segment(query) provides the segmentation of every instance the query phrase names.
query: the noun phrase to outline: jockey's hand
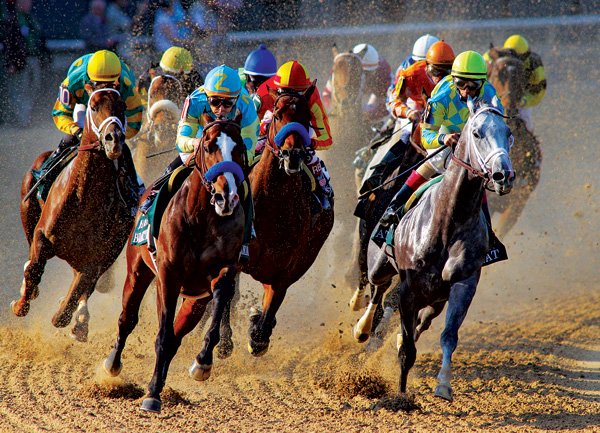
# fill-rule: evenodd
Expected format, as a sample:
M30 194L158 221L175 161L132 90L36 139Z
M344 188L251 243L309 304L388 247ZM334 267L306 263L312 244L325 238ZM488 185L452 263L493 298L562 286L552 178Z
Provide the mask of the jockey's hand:
M416 124L420 122L421 120L421 113L417 110L410 110L407 116L407 117L412 123Z
M443 140L445 145L452 148L458 143L461 134L459 133L451 133L445 135Z
M202 139L200 138L194 138L191 143L193 145L194 149L194 153L196 153L198 149L198 148L201 144L202 143Z
M399 105L395 107L394 108L392 111L393 116L396 118L401 118L402 114L402 107Z
M82 128L78 128L73 134L80 142L83 134L83 130Z

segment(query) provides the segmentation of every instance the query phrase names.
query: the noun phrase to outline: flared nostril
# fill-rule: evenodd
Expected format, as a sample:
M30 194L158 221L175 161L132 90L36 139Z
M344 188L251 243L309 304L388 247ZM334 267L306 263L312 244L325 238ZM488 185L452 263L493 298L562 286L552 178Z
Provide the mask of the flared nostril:
M493 172L492 179L496 182L500 182L504 180L505 178L505 176L503 172L495 172L494 174Z

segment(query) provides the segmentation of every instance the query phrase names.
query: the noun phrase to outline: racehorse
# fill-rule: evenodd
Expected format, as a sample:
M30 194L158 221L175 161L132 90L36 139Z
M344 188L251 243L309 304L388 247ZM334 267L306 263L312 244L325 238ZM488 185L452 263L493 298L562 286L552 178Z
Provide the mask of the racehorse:
M237 187L245 178L241 166L245 150L239 126L235 121L212 120L204 113L206 123L201 142L193 157L194 169L168 204L162 217L160 233L156 242L156 255L155 260L146 246L128 244L126 252L128 274L123 290L123 308L118 321L119 330L115 345L103 364L105 371L112 376L118 375L122 367L121 357L126 340L137 324L141 301L152 280L158 275L157 294L157 307L159 319L159 330L156 341L156 361L154 373L141 409L152 412L161 412L160 394L164 386L170 362L175 355L183 337L194 329L204 314L208 301L212 298L212 320L204 340L204 344L189 370L190 376L196 380L206 380L210 376L213 362L213 350L220 338L219 329L224 306L229 303L233 295L244 226L244 212L240 205ZM178 296L183 296L183 303L175 317Z
M178 122L180 115L180 109L186 96L183 86L180 80L174 76L168 74L155 76L149 84L147 106L146 119L140 132L132 141L135 146L135 157L134 161L137 168L144 180L153 180L159 177L164 169L173 159L174 154L168 150L175 150L173 146L176 140ZM157 154L150 160L147 156Z
M314 179L304 164L310 140L308 133L310 118L308 100L316 88L314 84L302 94L287 94L273 95L275 99L272 122L269 127L267 144L258 163L254 166L249 176L254 200L256 239L250 242L250 260L240 268L264 286L262 310L251 314L249 332L249 352L256 357L268 351L270 337L276 324L276 314L282 303L289 287L301 278L314 262L333 226L334 218L333 206L328 210L322 210L313 195ZM222 343L227 349L221 356L227 356L234 347L230 339ZM222 334L230 336L232 331L229 323L224 320Z
M76 322L71 334L79 341L87 341L89 316L87 301L93 292L98 279L114 262L125 244L133 223L129 208L125 203L116 165L125 145L125 104L117 90L106 88L93 91L86 110L84 131L76 156L59 175L52 186L45 202L31 198L23 200L36 181L29 170L22 182L20 210L22 223L30 247L28 260L25 265L20 299L11 302L12 311L18 316L26 316L30 307L30 301L38 296L38 287L47 261L54 256L62 258L73 268L74 276L67 295L62 301L58 310L52 319L52 324L57 327L66 327L71 321L74 312L77 307ZM45 152L34 161L32 169L39 169L51 152Z
M487 105L477 107L469 100L470 117L453 152L450 163L442 180L427 190L415 207L408 211L394 231L392 260L386 248L381 249L372 242L369 247L369 281L377 287L374 296L366 311L353 329L353 336L360 342L368 340L374 311L393 276L399 273L401 278L399 302L402 332L398 337L398 356L400 363L399 391L406 393L408 372L416 360L415 342L448 301L446 325L441 337L443 356L435 394L447 400L452 400L451 375L451 359L458 342L458 332L473 298L489 244L487 224L480 208L485 188L492 188L499 195L508 194L512 188L514 173L509 155L512 138L511 132L497 108Z
M337 48L333 48L334 57L331 78L331 113L335 116L346 116L351 115L356 116L362 112L362 108L365 85L365 77L360 56L351 52L346 52L338 53Z
M509 117L508 124L514 134L515 142L510 155L516 172L520 175L510 196L505 198L490 196L490 210L499 214L498 222L494 224L495 230L499 237L505 236L515 224L522 213L527 201L539 182L542 158L542 154L540 144L535 135L528 131L523 121L518 116L518 105L525 93L526 77L523 63L508 50L502 50L491 48L489 52L491 61L488 65L489 80L494 86Z

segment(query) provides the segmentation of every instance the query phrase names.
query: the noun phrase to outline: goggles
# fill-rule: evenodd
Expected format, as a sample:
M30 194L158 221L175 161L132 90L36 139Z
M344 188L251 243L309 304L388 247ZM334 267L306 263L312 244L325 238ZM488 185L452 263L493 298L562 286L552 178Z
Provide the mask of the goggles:
M225 108L230 108L234 106L232 105L235 105L237 98L227 98L213 97L209 97L208 100L209 104L213 107L217 108L221 106Z
M431 76L436 77L444 77L450 74L451 70L451 65L446 66L440 65L428 64L427 67L427 71Z
M466 89L472 91L477 91L482 88L483 82L484 80L478 79L480 80L466 80L461 78L455 77L454 78L454 82L457 88L462 90Z

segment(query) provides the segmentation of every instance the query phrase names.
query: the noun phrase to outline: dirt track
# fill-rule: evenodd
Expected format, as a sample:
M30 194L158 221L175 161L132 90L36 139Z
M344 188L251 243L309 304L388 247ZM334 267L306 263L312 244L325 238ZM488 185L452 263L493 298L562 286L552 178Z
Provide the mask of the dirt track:
M216 360L212 377L205 383L192 382L186 371L200 347L202 334L195 332L185 340L171 367L161 416L140 413L138 406L153 369L156 325L152 294L146 301L141 322L126 348L122 381L109 382L98 368L113 341L120 302L118 288L106 295L96 294L89 303L92 316L90 342L83 345L72 342L63 330L54 330L49 322L59 296L63 295L71 273L58 259L51 262L43 278L40 298L34 301L28 318L20 319L8 315L8 302L17 295L27 250L18 219L17 206L20 177L35 154L60 138L48 119L26 132L3 126L0 144L1 209L0 222L2 229L0 291L2 295L0 354L0 432L213 432L304 431L324 432L401 431L425 432L434 431L600 431L600 293L598 281L598 200L597 165L600 155L597 139L600 129L591 108L597 106L599 50L596 42L560 41L542 35L532 39L545 62L549 85L548 95L533 117L545 153L542 180L517 226L506 241L511 259L486 270L465 324L454 360L455 401L450 404L432 396L440 355L438 340L444 322L439 318L419 343L419 356L410 377L411 402L393 399L398 375L393 334L376 354L366 354L348 335L358 316L346 310L351 288L344 285L345 264L332 258L348 251L349 241L339 234L330 238L315 268L291 289L280 313L269 353L255 360L245 351L247 312L261 295L256 284L243 283L244 301L237 312L234 356L227 360ZM338 234L354 220L340 215L336 229ZM390 410L407 403L417 405L411 412ZM346 192L344 184L333 182L339 193ZM488 39L477 38L477 46L483 48ZM393 63L400 59L388 53Z

